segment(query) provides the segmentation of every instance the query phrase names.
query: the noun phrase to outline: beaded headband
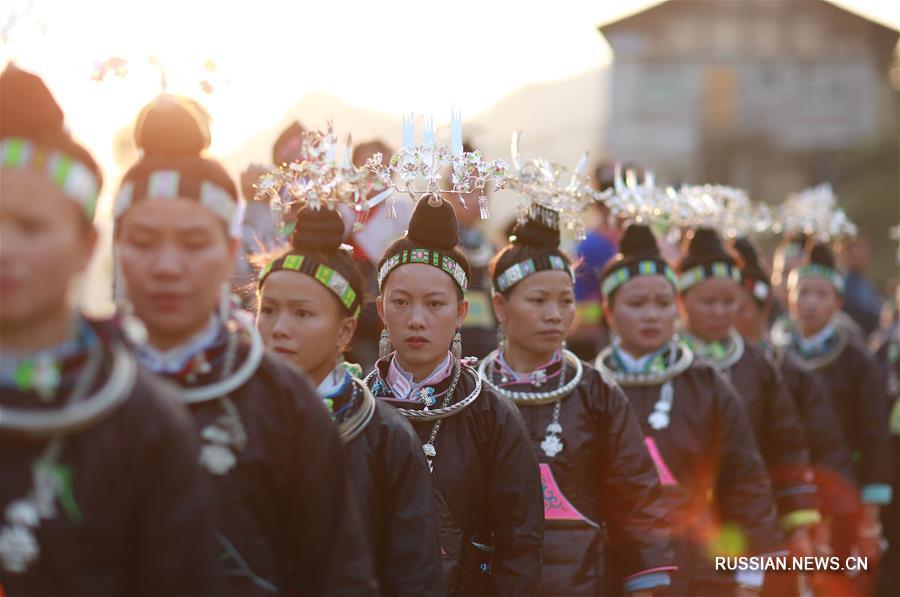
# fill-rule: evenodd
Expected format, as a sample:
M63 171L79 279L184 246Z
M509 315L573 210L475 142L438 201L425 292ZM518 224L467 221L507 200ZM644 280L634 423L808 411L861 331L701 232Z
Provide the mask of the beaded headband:
M330 267L303 255L291 254L279 258L269 263L261 270L258 280L258 287L260 291L267 276L274 271L289 270L309 275L329 290L334 293L344 308L354 317L358 317L361 307L362 297L353 289L348 281L341 273Z
M115 219L121 217L136 201L146 199L173 199L181 197L195 199L222 219L229 225L229 234L235 238L241 237L241 230L246 202L242 199L237 198L224 188L209 181L182 176L181 171L169 169L153 171L143 178L125 183L121 188L115 199Z
M601 283L601 292L604 297L608 297L618 288L631 279L641 276L661 275L675 287L677 287L677 277L673 269L661 259L645 259L624 264L618 268L610 271Z
M5 168L34 171L59 189L67 196L82 206L89 220L92 220L100 190L99 178L85 164L62 152L48 149L27 139L19 137L5 137L0 142L0 165Z
M528 276L543 271L562 271L568 274L574 283L574 273L568 263L562 257L555 255L550 255L526 260L515 264L504 270L497 278L494 285L496 291L502 293L510 289Z
M837 271L829 267L815 263L811 263L792 270L788 277L788 289L794 289L801 279L809 277L819 277L827 279L841 295L844 291L844 277Z
M379 288L383 289L384 282L391 271L400 266L409 263L419 263L431 265L440 269L452 277L464 294L467 290L468 280L465 271L461 265L449 255L435 249L423 248L406 249L388 258L379 270L378 278Z
M726 262L714 262L710 264L703 264L695 266L687 270L678 276L677 290L681 293L687 292L687 290L706 279L729 279L739 284L742 280L741 272L737 266Z

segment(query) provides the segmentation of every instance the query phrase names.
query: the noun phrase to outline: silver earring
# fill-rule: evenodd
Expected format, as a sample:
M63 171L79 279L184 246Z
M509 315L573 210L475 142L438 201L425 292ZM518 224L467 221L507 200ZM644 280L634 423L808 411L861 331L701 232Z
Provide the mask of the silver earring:
M115 259L113 289L119 326L127 339L134 345L142 345L148 342L148 333L145 325L134 313L133 304L129 298L124 278L121 271L121 267L117 259Z
M382 330L379 341L379 357L383 358L389 355L394 351L391 339L390 332L386 328Z
M501 324L497 328L497 344L498 348L505 348L507 341L507 336L505 331L505 327Z
M222 322L228 322L230 318L231 308L231 290L230 283L223 283L220 289L220 294L218 312L220 318Z
M462 356L461 335L459 330L457 330L453 338L451 346L451 352L458 361Z

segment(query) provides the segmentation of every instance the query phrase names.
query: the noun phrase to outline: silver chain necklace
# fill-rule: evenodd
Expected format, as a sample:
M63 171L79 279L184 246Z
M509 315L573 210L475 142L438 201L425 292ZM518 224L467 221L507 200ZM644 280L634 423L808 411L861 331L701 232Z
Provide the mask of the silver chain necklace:
M518 405L536 406L555 402L551 421L546 428L545 436L540 445L545 454L551 459L562 451L564 447L562 436L563 430L560 421L562 399L571 394L581 381L583 374L583 367L580 360L572 353L563 349L559 381L556 390L541 392L513 391L497 386L491 378L491 366L499 356L499 350L494 351L482 361L479 367L479 375L489 387L501 396L514 401ZM571 362L575 368L575 374L572 380L565 382L567 366ZM538 380L544 377L538 376Z

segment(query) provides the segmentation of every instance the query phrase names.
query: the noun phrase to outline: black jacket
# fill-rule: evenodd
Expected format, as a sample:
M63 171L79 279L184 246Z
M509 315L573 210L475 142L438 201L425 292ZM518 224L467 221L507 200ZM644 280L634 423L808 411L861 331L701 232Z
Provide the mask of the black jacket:
M721 530L729 526L738 530L744 553L769 553L779 550L783 544L769 479L756 445L743 402L726 379L710 365L696 362L672 380L674 398L667 428L655 429L649 425L648 419L660 397L661 385L622 385L646 437L652 444L651 455L657 454L663 495L668 507L677 571L673 578L673 595L691 594L728 586L732 580L731 573L716 573L709 549Z
M811 468L805 434L792 396L775 366L762 349L745 342L743 356L725 372L744 401L760 452L771 476L776 503L781 517L800 510L816 510L818 506L814 474Z
M451 595L534 594L540 587L543 520L540 475L524 425L514 405L482 387L481 392L469 406L444 419L435 441L436 456L433 461L434 498L438 515L446 592ZM423 404L393 400L384 378L390 361L383 359L377 362L374 391L377 397L402 408L421 409ZM474 391L477 372L465 367L451 402L457 403ZM428 440L434 423L410 419L422 445ZM448 379L433 387L438 393L449 388Z
M208 480L197 462L198 447L191 421L174 388L139 368L129 396L100 420L64 436L58 470L70 480L71 493L62 491L56 501L56 517L42 519L35 532L41 554L25 572L11 573L0 567L0 593L7 595L220 595L223 584L209 503L211 492ZM30 437L10 431L0 432L0 514L13 501L26 497L32 488L32 467L50 441L48 437ZM34 393L4 387L0 401L5 408L59 409L84 365L75 363L67 375L65 367L59 400L44 405ZM109 348L119 341L108 337L101 326L94 326L104 342L104 364L92 393L109 378L112 361Z
M363 431L345 445L350 475L355 486L360 516L371 546L377 578L383 595L433 596L442 595L444 590L437 521L432 494L432 483L419 438L404 417L384 401L376 400L371 418ZM354 398L353 386L348 383L340 394L333 398L333 411L338 413L346 403L346 418L353 417L361 410L365 411L364 401Z
M542 592L551 595L599 594L622 579L644 571L669 567L672 563L668 525L657 472L645 446L641 429L621 389L606 384L594 368L584 362L582 378L575 390L559 401L563 450L551 458L541 447L554 413L555 403L533 405L523 402L518 405L531 437L533 449L544 474L544 503L545 521ZM610 543L615 549L615 571L604 570ZM530 383L504 385L505 389L528 392L537 390ZM555 364L545 370L548 377L558 373L561 364ZM556 381L542 385L538 391L548 391L558 386ZM574 368L566 366L566 382L574 378ZM490 368L487 373L495 383L500 379ZM580 516L571 516L572 507Z
M853 471L850 453L842 433L840 425L829 398L827 389L816 375L802 367L793 355L781 353L778 364L784 382L794 400L800 418L803 425L818 488L819 505L823 515L847 514L854 509L855 494L852 498Z
M275 357L264 355L255 373L230 395L247 435L246 447L236 452L237 463L227 474L214 475L216 526L228 574L228 594L245 596L278 593L310 595L341 594L356 595L377 593L369 546L354 502L343 447L327 411L317 393L298 370ZM212 370L189 381L185 374L174 377L184 387L206 385L220 379L228 335L224 334L205 354ZM214 399L189 406L199 433L225 413L221 399ZM250 347L242 343L238 352L238 364L245 359Z

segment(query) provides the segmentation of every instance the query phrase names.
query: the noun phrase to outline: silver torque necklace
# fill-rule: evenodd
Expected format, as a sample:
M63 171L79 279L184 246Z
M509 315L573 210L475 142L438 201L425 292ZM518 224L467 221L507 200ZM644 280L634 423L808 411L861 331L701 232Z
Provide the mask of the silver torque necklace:
M605 363L612 358L613 348L609 345L598 355L595 361L596 366L603 376L612 379L623 386L647 386L660 385L659 397L647 419L648 424L656 431L667 429L671 421L671 412L674 400L674 392L673 379L689 368L693 361L693 354L689 347L682 343L671 342L669 360L665 371L632 373L614 370Z
M54 519L57 514L57 498L67 481L60 477L58 467L63 445L64 434L57 432L50 440L39 459L32 464L32 488L27 496L10 502L4 511L4 523L0 531L0 563L5 571L11 574L24 573L40 556L40 546L35 535L42 519ZM102 346L98 342L92 349L84 368L66 402L66 408L81 401L89 390L101 368L103 360Z
M555 390L542 392L512 391L498 386L491 378L491 366L499 356L499 350L494 351L479 365L479 375L489 387L501 396L512 400L519 405L536 406L545 404L554 403L552 418L546 429L545 436L540 445L545 454L551 459L562 451L564 447L562 436L563 431L560 420L562 399L571 394L581 381L583 374L583 367L580 360L572 353L564 349L562 353L562 360L558 385ZM575 374L572 380L565 382L567 366L571 362L575 368Z

